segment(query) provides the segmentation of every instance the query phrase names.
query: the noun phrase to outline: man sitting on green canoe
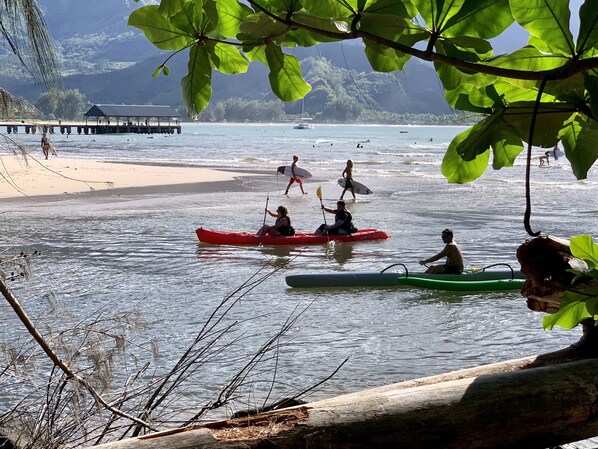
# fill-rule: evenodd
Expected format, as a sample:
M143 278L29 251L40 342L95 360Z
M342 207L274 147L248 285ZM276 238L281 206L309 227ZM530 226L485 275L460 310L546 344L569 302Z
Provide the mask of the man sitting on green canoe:
M459 247L453 239L453 231L447 228L442 231L441 236L445 246L443 250L434 256L424 260L419 261L420 265L425 265L428 263L436 261L446 256L446 261L444 265L431 265L424 273L431 274L460 274L463 272L464 266L463 256Z

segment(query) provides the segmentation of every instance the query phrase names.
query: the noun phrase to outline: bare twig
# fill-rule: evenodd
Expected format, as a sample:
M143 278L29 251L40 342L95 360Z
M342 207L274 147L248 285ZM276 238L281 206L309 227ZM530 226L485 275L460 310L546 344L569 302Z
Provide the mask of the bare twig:
M4 280L0 279L0 291L17 315L30 334L50 359L68 378L85 387L92 396L96 402L115 414L128 419L143 427L154 430L149 424L129 414L115 408L105 401L101 396L86 380L70 369L52 349L30 319L18 300L8 288Z

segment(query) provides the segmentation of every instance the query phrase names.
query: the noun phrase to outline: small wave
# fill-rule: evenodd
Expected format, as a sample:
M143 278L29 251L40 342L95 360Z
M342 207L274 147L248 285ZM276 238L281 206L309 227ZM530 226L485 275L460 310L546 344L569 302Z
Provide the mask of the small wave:
M239 163L263 163L265 162L264 159L253 157L246 157L238 160Z
M439 162L427 161L425 161L407 160L403 162L404 165L417 166L435 166L439 164Z

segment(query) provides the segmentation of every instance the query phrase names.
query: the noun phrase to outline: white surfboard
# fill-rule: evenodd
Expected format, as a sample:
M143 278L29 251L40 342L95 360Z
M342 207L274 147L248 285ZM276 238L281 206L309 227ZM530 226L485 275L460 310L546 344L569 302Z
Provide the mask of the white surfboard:
M356 194L364 195L368 195L373 193L369 188L362 184L354 180L352 180L353 187ZM345 183L345 179L343 178L339 178L338 180L338 184L344 189L346 184Z
M294 172L295 170L295 177L305 179L311 178L312 174L308 171L300 167L296 166ZM282 166L278 167L277 172L282 174L290 178L293 178L292 169L290 165L288 166Z

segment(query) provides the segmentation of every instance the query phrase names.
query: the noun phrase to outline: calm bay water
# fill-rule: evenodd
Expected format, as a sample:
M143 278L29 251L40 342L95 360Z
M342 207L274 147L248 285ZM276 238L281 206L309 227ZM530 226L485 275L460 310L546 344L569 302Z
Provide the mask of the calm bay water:
M188 345L219 301L256 273L278 271L248 293L235 307L225 322L237 322L237 333L245 336L222 356L207 363L189 396L207 398L240 363L239 358L254 351L294 313L302 313L280 347L277 393L296 391L329 375L346 358L350 359L335 376L308 398L316 399L428 375L545 352L567 346L580 338L581 330L543 332L540 314L529 311L519 293L460 294L403 289L297 290L285 287L284 275L328 271L376 271L398 261L419 272L417 261L441 250L440 230L451 226L470 268L501 262L517 267L516 248L528 238L523 228L524 196L524 161L521 155L513 169L489 170L479 181L466 185L448 185L439 169L447 145L462 127L317 126L312 130L296 130L290 125L184 125L182 135L51 136L60 156L134 162L192 165L268 173L263 176L246 178L242 191L194 194L106 196L78 195L63 199L3 201L3 218L0 227L5 242L18 250L42 250L42 256L34 260L32 281L11 285L31 315L56 333L103 308L113 312L136 312L146 326L127 330L131 338L156 341L162 356L153 362L158 372L165 370ZM388 241L315 247L251 248L199 245L194 230L200 226L215 229L253 231L261 226L267 197L272 209L280 204L289 207L297 231L313 231L323 220L315 190L321 185L327 204L333 206L341 191L336 182L349 158L355 162L354 178L370 187L375 194L347 202L358 228L374 227L388 231L392 236ZM598 236L597 169L592 169L587 180L576 182L564 157L547 168L539 168L534 157L532 201L532 228L564 238L583 233ZM288 178L276 175L276 166L290 164L292 154L300 155L299 165L315 174L304 186L309 195L302 196L295 186L287 198L283 194ZM0 341L15 342L24 335L6 304L1 306ZM39 151L38 136L19 135L14 137ZM244 399L260 396L264 386L257 381ZM12 398L9 392L0 394L0 408ZM55 314L53 300L63 309ZM140 360L151 359L140 352Z

